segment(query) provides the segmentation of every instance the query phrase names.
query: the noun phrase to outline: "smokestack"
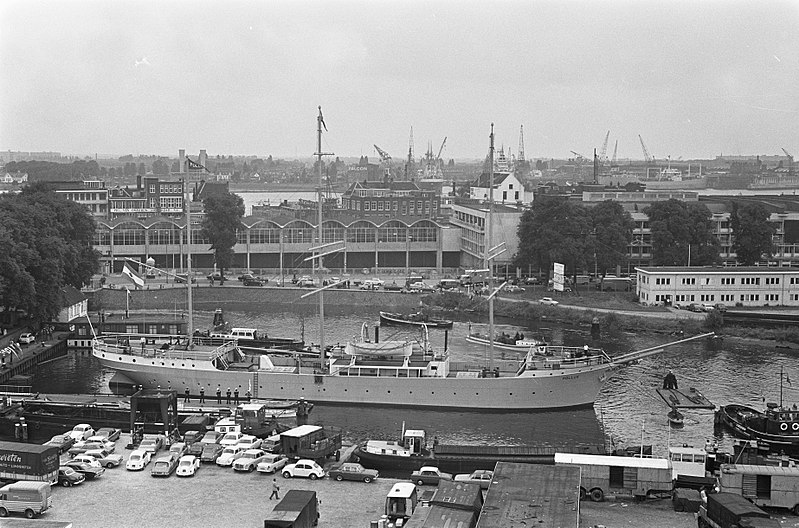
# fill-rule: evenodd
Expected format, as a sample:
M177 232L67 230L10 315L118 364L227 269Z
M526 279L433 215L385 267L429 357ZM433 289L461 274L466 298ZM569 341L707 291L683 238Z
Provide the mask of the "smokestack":
M179 171L180 173L184 173L186 172L185 165L185 149L179 149Z

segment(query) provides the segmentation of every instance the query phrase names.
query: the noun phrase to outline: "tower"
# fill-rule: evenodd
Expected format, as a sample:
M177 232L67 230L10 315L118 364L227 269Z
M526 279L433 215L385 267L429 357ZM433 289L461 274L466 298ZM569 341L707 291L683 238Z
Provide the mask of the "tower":
M518 154L517 161L522 165L525 161L524 144L523 129L523 125L520 125L520 132L519 141Z

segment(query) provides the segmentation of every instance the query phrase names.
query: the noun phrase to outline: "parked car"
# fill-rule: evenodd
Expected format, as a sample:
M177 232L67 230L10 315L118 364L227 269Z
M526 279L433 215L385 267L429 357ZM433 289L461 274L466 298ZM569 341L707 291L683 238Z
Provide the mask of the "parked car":
M280 454L266 453L266 456L258 464L256 468L257 471L263 473L275 473L284 467L289 462L286 456Z
M701 306L701 311L704 312L711 312L715 310L716 309L714 304L710 303L702 303Z
M241 439L236 445L245 449L260 449L262 444L263 440L252 435L244 435Z
M243 448L241 448L235 445L224 447L224 449L215 461L217 465L223 467L227 467L231 466L236 458L243 452Z
M347 480L362 481L366 483L370 483L379 476L379 472L377 470L364 468L361 464L355 463L343 463L330 469L329 473L329 477L338 481Z
M114 452L116 446L115 442L108 440L106 437L97 435L95 434L87 439L85 442L87 444L96 444L110 452Z
M121 433L121 429L108 427L104 427L96 430L95 436L105 437L109 441L114 442L119 439Z
M193 455L185 455L180 458L177 468L176 473L177 476L194 476L199 468L200 466L200 459Z
M218 272L213 272L208 275L207 278L210 282L210 280L222 282L227 279L221 274L223 273L216 271Z
M694 312L701 312L702 310L701 305L697 303L691 303L687 305L687 310Z
M75 444L75 439L68 434L62 434L54 436L48 441L43 445L56 446L59 450L59 454L66 452Z
M723 313L727 312L727 307L725 304L721 303L717 303L714 305L717 312Z
M85 481L85 477L80 473L74 470L73 468L65 466L60 466L57 473L58 484L64 487L69 487L83 483Z
M241 275L238 278L239 281L243 282L247 280L260 280L260 277L248 272Z
M300 287L315 287L315 284L314 279L308 276L304 276L297 280L296 285Z
M527 285L536 285L541 283L540 279L537 277L526 277L528 278L524 279L524 283Z
M283 469L282 474L283 478L291 478L298 477L309 478L313 480L324 478L325 472L323 468L313 460L302 459L294 463L286 465Z
M200 458L201 462L215 462L221 454L225 448L219 444L213 443L207 443L203 442L203 449Z
M262 279L247 279L243 281L243 285L246 286L254 286L259 287L264 286L264 285L266 281Z
M82 454L90 450L101 449L111 453L115 447L112 443L105 441L88 441L78 442L68 450L68 454L73 457L77 455ZM110 449L107 444L112 444Z
M95 434L94 429L88 424L76 424L73 428L68 434L77 441L81 441L87 439Z
M208 444L218 444L221 439L224 435L222 433L215 431L207 431L203 436L200 441L201 443Z
M19 338L19 343L22 344L30 344L34 342L35 342L35 336L31 333L22 333Z
M539 304L543 305L556 306L560 303L550 297L544 297L540 299L539 300Z
M73 458L70 462L80 462L85 463L95 468L101 468L103 467L99 460L91 456L85 454L81 454Z
M164 440L163 435L149 435L144 437L139 446L139 449L147 450L154 454L158 452L163 446Z
M104 467L109 468L115 467L120 465L122 461L122 456L118 454L112 454L102 449L94 449L84 452L85 455L95 458Z
M63 464L63 466L69 467L81 474L88 480L92 480L100 476L105 472L105 468L92 466L88 463L74 460L71 460Z
M240 442L244 435L240 432L229 432L225 434L225 435L219 443L224 446L235 446Z
M176 455L179 458L186 454L188 447L184 442L174 442L169 448L169 452Z
M177 273L175 276L174 282L177 283L187 283L188 279L188 274L184 273ZM196 276L191 278L193 284L197 282Z
M233 469L236 471L246 471L251 472L255 470L258 464L264 460L267 455L265 451L258 449L247 449L242 452L239 457L234 460L233 465Z
M461 482L470 482L479 484L482 489L487 489L492 481L493 479L493 471L489 470L477 470L469 474L461 474L455 475L454 480Z
M426 485L437 485L442 480L452 480L453 478L452 474L441 472L437 467L431 466L422 466L419 470L415 471L411 474L411 480L419 486Z
M505 292L510 293L522 293L526 290L525 289L516 285L511 284L507 284L504 289Z
M435 287L432 286L424 282L416 282L409 284L408 289L413 291L430 292L435 291Z
M156 477L168 477L176 470L179 459L172 453L165 454L157 458L154 463L151 470L151 476Z
M142 470L151 462L152 455L149 451L142 449L137 449L132 452L125 466L127 470L135 471Z

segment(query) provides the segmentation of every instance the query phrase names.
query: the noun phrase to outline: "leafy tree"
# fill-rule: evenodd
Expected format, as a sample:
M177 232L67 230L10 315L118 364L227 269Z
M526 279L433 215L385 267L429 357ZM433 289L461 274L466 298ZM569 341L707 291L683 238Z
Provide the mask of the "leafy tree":
M634 223L630 214L622 206L619 202L608 200L598 204L590 210L592 219L595 244L596 265L598 269L603 271L625 264L628 255L627 248L632 238Z
M240 196L229 193L224 195L210 196L204 200L205 216L202 223L202 231L204 236L208 237L211 242L211 247L214 251L216 264L223 276L224 270L229 268L232 264L234 254L233 247L236 243L236 234L241 224L241 219L244 215L245 210L243 200Z
M760 261L763 257L770 258L774 251L774 245L772 239L774 228L768 221L770 214L762 204L756 203L745 203L739 206L735 201L732 208L730 220L734 237L731 249L736 253L736 259L739 264L750 266Z
M4 249L0 254L0 304L8 310L21 309L34 319L41 322L52 321L62 308L60 289L67 284L79 288L86 284L99 267L99 253L91 247L95 229L94 220L82 206L51 191L45 185L36 183L26 187L21 194L0 196L0 243Z
M720 260L720 243L712 231L711 213L704 204L688 203L673 199L654 203L643 210L649 217L649 224L652 236L653 265L664 266L683 266L687 264L690 251L690 264L699 266L717 264Z
M586 267L588 255L593 255L594 244L591 235L593 228L590 212L584 206L564 199L554 198L537 202L532 209L525 211L522 215L517 232L519 240L519 249L515 259L515 265L519 267L536 266L549 271L555 261L563 263L573 272Z

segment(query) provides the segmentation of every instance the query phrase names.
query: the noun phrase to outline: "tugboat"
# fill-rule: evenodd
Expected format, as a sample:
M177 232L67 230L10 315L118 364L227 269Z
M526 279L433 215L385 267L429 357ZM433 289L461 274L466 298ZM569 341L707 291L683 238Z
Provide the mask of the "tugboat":
M721 407L716 413L716 421L726 425L740 437L756 440L769 447L771 451L783 451L791 453L799 452L799 410L796 405L790 408L781 406L773 402L769 402L764 412L746 406L733 404Z

